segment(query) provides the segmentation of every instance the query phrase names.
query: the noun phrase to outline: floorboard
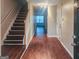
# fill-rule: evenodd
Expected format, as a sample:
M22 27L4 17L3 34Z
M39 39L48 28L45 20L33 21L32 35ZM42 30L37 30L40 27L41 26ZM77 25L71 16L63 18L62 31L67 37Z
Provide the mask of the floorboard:
M9 59L20 59L21 56L25 48L25 46L24 45L18 46L20 45L13 45L15 46L11 45L13 46L9 45L3 45L2 47L2 51L1 51L3 58L5 56L9 56Z
M28 48L22 58L23 59L72 59L65 49L63 47L59 41L56 37L52 37L50 38L46 36L42 37L33 37L33 39L30 44Z

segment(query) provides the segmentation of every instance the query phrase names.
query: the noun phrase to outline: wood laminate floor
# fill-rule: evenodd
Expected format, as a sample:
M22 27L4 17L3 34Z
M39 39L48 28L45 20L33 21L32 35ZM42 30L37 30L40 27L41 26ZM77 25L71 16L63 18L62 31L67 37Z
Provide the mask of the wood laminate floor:
M2 48L2 52L1 50L3 58L5 56L9 56L9 59L20 59L21 56L25 48L25 46L23 45L17 46L19 45L13 45L15 46L11 45L3 45Z
M65 49L63 47L57 38L55 37L47 38L49 37L46 36L42 37L33 37L33 39L30 44L24 55L23 55L22 59L72 59Z

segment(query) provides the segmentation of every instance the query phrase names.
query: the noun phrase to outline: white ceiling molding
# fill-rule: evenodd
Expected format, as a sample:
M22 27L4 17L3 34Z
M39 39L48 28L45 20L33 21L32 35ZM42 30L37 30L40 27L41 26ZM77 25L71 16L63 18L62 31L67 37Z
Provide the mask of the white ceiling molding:
M32 0L30 1L34 4L44 3L47 3L51 5L57 5L57 4L59 0Z

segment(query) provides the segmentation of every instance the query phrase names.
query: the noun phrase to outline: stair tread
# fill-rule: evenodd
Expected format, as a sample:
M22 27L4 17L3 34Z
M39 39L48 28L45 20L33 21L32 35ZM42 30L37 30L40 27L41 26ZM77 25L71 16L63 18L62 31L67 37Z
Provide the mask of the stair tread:
M10 36L25 36L23 35L7 35Z
M22 16L19 17L19 16L16 18L26 18Z
M15 32L16 31L17 32L22 31L20 32L24 32L24 30L9 30Z
M19 33L14 34L16 33L9 33L8 37L9 36L24 36L24 33L19 34Z
M22 39L16 39L18 38L14 39L7 39L9 38L5 39L6 40L15 40L13 41L18 40L24 40Z
M4 45L14 45L12 46L17 45L24 45L22 44L17 44L19 43L15 44L10 44L4 43Z
M17 29L11 28L11 30L25 30L23 29Z
M23 30L10 30L13 31L25 31Z
M14 20L17 21L25 21L23 20Z
M17 28L24 28L24 26L12 26L12 28L16 27Z
M22 24L13 24L14 28L16 26L25 26Z
M22 43L24 41L4 41L4 43L12 43L10 44L15 43Z
M11 30L8 32L24 32L24 30Z

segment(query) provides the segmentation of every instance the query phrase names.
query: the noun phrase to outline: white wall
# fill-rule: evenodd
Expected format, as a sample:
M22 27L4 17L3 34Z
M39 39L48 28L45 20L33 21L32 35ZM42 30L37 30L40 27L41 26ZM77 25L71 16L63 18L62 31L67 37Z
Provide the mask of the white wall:
M35 4L32 2L31 4L34 6L47 6L48 7L48 11L47 24L47 34L49 37L56 36L57 38L57 7L58 6L49 4L47 5L42 5L41 3ZM32 10L32 9L31 8L31 10Z
M33 20L33 8L31 2L30 2L28 6L29 8L28 15L25 21L25 26L26 24L25 29L25 36L26 34L25 42L24 42L26 46L26 48L27 48L31 41L33 37L34 33L33 29L34 31Z
M1 18L2 22L3 20L6 16L7 15L8 15L11 10L16 6L16 1L12 0L1 0L1 16L2 20Z
M1 39L5 39L3 38L7 35L5 35L13 20L15 20L14 16L15 18L17 11L17 2L14 0L1 0Z
M30 0L31 2L35 4L44 3L44 4L47 3L52 5L56 5L57 4L59 0Z
M58 32L59 30L58 34L60 35L60 40L59 38L60 41L66 49L73 59L73 53L74 55L73 50L73 46L70 44L73 43L73 37L72 39L73 33L73 31L74 27L73 29L74 25L73 27L74 23L74 7L73 9L74 5L73 7L74 0L62 0L62 4L58 4L58 11L57 12L58 16L57 14L58 18L57 18L59 22L58 30L59 28ZM61 8L61 9L60 10L60 8Z
M47 27L47 34L49 37L56 36L57 36L57 20L56 18L57 14L56 16L57 12L56 9L57 11L57 7L55 6L48 6L48 18L47 22L48 20Z

